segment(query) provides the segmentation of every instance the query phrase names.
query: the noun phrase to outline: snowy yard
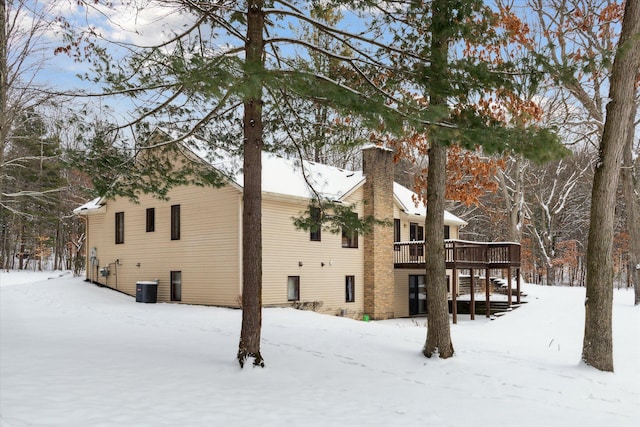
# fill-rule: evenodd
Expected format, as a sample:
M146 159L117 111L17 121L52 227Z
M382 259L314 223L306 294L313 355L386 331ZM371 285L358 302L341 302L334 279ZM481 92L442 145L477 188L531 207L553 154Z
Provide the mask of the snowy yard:
M614 292L614 340L615 374L599 372L580 363L584 313L584 289L523 285L530 303L492 322L479 315L475 322L460 314L458 324L451 327L456 356L447 361L425 359L420 352L426 334L425 319L400 319L368 323L289 309L264 309L262 352L268 367L239 370L235 357L242 313L238 310L169 304L140 304L131 297L58 273L0 273L0 423L1 427L30 426L326 426L640 426L640 307L633 307L633 292L624 290Z

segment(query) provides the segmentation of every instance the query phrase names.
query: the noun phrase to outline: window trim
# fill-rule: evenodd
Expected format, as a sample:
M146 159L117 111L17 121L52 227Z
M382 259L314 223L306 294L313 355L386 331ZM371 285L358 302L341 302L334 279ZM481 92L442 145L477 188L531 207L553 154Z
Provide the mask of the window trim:
M347 303L351 303L355 302L355 275L346 275L345 278L345 302Z
M180 205L179 204L175 205L171 205L171 220L170 218L171 224L171 240L180 240L181 236L180 235L180 221L181 223Z
M116 212L115 215L115 244L124 244L124 212Z
M155 230L155 208L147 208L146 211L146 232L154 232Z
M295 302L300 300L300 276L287 276L287 300L290 302ZM290 292L290 288L289 288L291 281L292 280L295 287L295 294L292 299Z

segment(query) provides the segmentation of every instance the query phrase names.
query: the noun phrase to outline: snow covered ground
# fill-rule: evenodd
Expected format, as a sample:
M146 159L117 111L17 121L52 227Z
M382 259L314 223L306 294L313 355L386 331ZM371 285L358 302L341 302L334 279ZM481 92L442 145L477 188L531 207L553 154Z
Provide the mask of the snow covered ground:
M289 309L265 309L262 348L267 367L240 370L235 359L241 316L238 310L169 304L140 304L131 297L87 283L66 273L0 273L0 426L32 426L326 426L640 426L640 307L634 307L632 291L616 290L614 305L614 338L615 374L603 373L580 363L584 313L584 289L523 285L530 303L492 322L479 316L472 322L463 314L451 329L456 355L450 360L426 359L420 353L426 334L425 319L400 319L368 323Z

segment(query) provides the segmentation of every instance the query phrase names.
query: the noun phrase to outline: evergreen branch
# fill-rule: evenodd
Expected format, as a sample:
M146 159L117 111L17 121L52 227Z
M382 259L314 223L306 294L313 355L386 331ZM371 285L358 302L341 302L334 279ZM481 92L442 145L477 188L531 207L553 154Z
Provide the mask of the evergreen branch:
M383 107L385 110L404 118L417 123L428 126L435 126L448 129L458 129L459 127L455 124L443 122L435 122L428 120L421 119L398 110L398 109L384 103ZM361 98L368 100L369 96L355 89L345 85L337 81L326 76L315 74L310 75L315 79L323 81ZM283 70L284 74L291 74L298 73L292 71L288 72ZM415 111L418 113L424 111L411 107ZM322 101L319 97L317 101ZM396 101L395 98L391 98Z
M301 172L304 180L307 186L312 192L315 196L313 199L320 201L321 197L315 188L310 182L306 173L305 172L304 162L304 158L302 150L300 146L296 140L293 136L288 125L287 121L282 113L282 109L280 108L280 104L276 104L277 106L277 114L281 117L281 121L284 126L288 139L290 140L297 152L301 167ZM290 111L296 111L290 104L288 97L284 96L283 98L290 108ZM271 88L267 88L268 92L271 92ZM272 93L272 96L276 99L278 98Z
M96 93L78 92L80 93L59 92L42 89L41 92L53 96L60 96L72 98L95 98L119 95L126 95L130 96L132 94L162 89L162 91L179 85L176 83L171 83L169 84L160 84L144 87L137 87L108 92Z
M228 21L222 19L218 16L212 10L203 8L200 3L197 3L191 0L185 0L185 4L186 3L194 10L198 11L211 19L218 25L225 29L231 34L238 38L243 42L246 42L246 38L244 34L243 34L234 27L230 25ZM236 10L233 12L242 13L244 11ZM234 11L230 8L227 8L227 11Z
M204 117L197 122L187 133L177 138L168 141L164 141L156 144L140 147L139 151L151 149L179 142L196 135L196 133L212 120L215 118L222 116L242 105L241 101L220 112L219 111L220 106L231 96L232 91L230 89L218 103L217 106Z
M283 37L265 39L265 45L271 45L279 43L286 43L294 45L301 45L312 51L320 53L330 58L350 63L354 62L356 58L342 55L328 50L322 47L313 44L301 39L300 40ZM360 62L393 71L397 71L397 69L375 59L365 53L359 52L365 58L370 62L368 62L358 58Z
M132 127L141 122L145 119L152 116L164 108L168 106L179 96L183 94L182 88L184 87L180 86L172 95L163 102L151 110L147 112L142 114L135 120L124 125L112 128L112 130L119 130L123 129L127 127Z
M422 61L427 61L427 59L415 53L398 48L392 46L368 37L331 27L320 21L307 16L300 10L290 3L282 0L276 0L280 3L290 8L290 11L279 9L264 9L265 15L282 15L292 17L308 23L324 33L338 40L343 40L336 36L339 35L357 40L377 47L387 51L392 52L413 58Z

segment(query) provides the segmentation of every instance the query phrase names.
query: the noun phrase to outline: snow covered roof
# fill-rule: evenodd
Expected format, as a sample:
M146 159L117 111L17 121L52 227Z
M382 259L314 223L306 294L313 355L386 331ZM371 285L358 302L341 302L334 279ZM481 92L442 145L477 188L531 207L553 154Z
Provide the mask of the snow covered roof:
M263 152L262 157L262 190L264 194L282 195L299 198L310 199L317 195L326 200L337 201L342 201L364 183L366 179L362 171L350 171L310 161L287 158L271 153ZM228 176L235 185L242 189L244 182L244 176L242 170L242 160L236 156L231 156L218 152L212 155L198 145L190 144L188 150ZM406 214L426 216L426 206L420 201L416 204L415 193L402 185L394 183L394 200ZM103 198L97 198L73 210L75 214L86 214L101 208L104 202ZM444 221L450 225L465 225L468 223L445 210Z
M421 200L417 199L416 193L405 187L399 184L394 182L394 199L405 213L412 215L416 215L425 216L427 210L425 205ZM449 225L460 225L462 226L467 224L467 222L445 210L444 217L445 223Z
M98 209L102 206L101 205L100 203L102 198L98 197L80 206L73 210L73 213L77 215L81 214L86 211L93 211Z
M340 201L363 183L365 179L361 171L354 172L318 163L284 158L270 153L262 153L262 192L304 198L311 198L315 196L313 190L317 192L320 197L334 201ZM243 185L243 174L241 170L232 178L241 188Z

